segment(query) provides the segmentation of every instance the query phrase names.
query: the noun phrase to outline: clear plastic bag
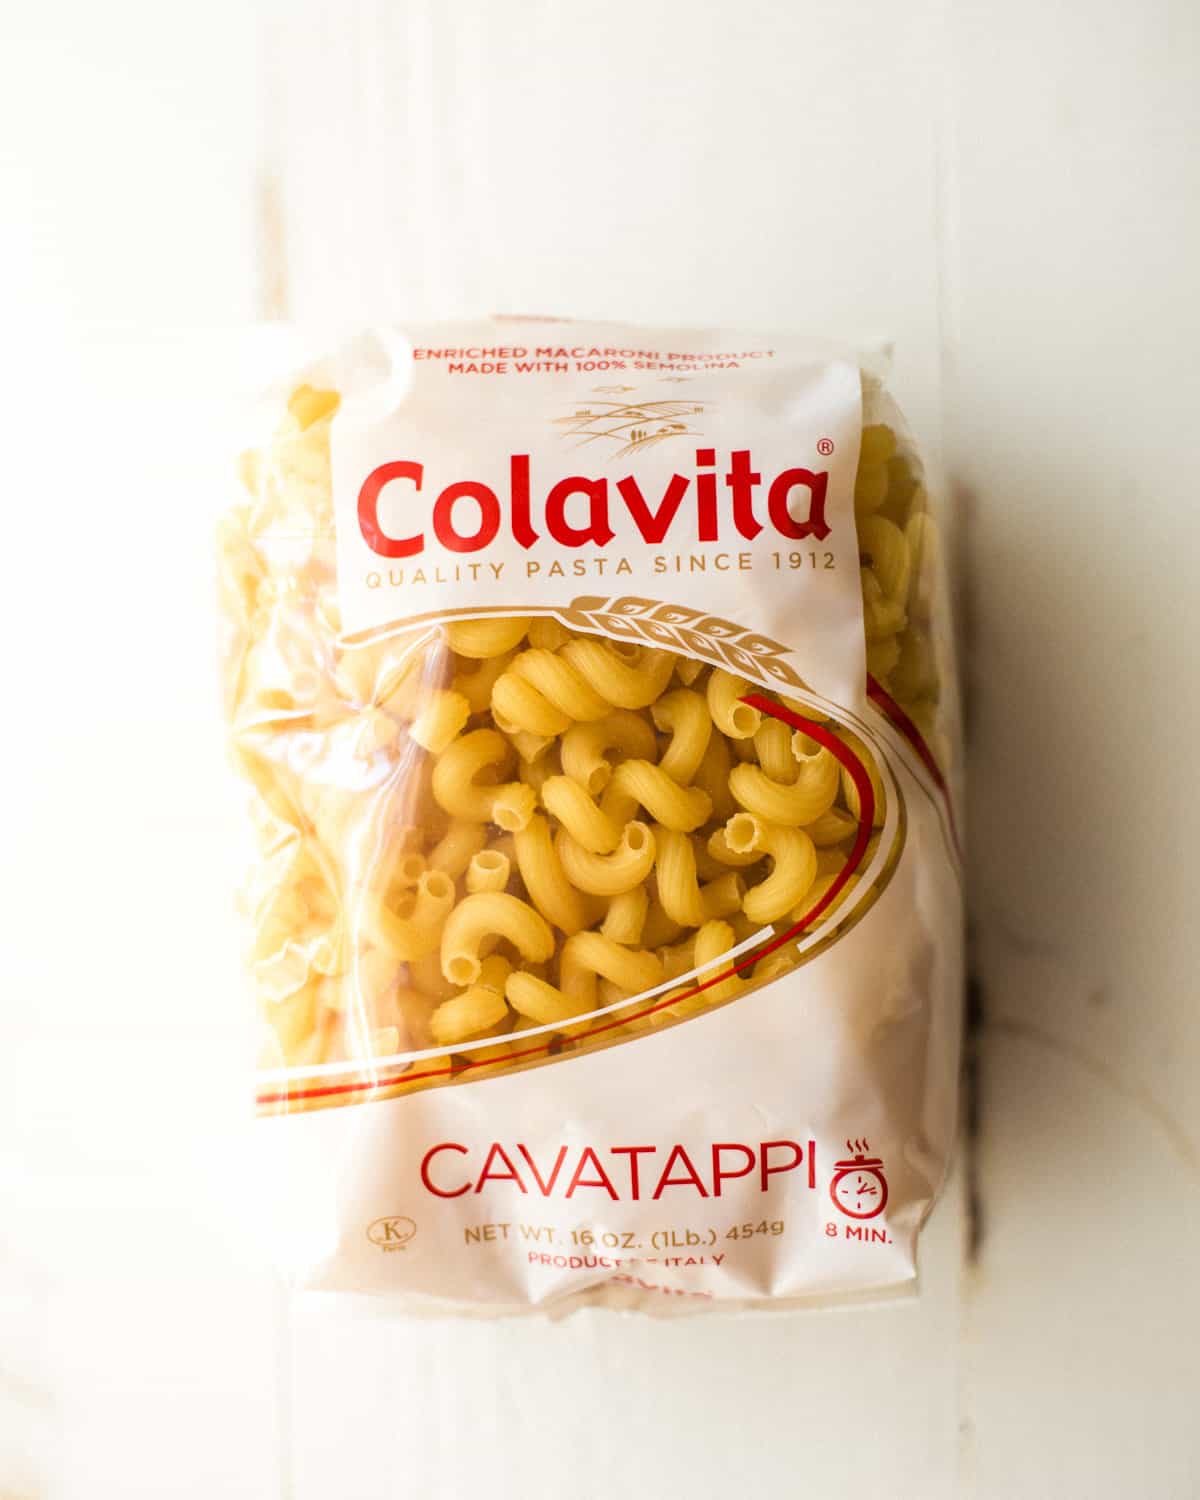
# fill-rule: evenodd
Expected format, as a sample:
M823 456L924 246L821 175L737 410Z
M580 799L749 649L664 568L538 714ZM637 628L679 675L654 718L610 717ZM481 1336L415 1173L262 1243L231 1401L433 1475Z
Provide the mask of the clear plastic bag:
M916 1233L943 1176L953 1131L961 960L955 785L960 734L941 545L914 447L877 376L840 351L719 333L503 322L374 332L313 365L267 405L269 432L243 459L244 500L229 513L221 537L227 699L234 759L250 783L260 855L247 896L260 1038L257 1093L265 1150L285 1157L296 1274L306 1284L397 1295L408 1305L497 1310L604 1299L662 1311L721 1302L824 1300L913 1284Z

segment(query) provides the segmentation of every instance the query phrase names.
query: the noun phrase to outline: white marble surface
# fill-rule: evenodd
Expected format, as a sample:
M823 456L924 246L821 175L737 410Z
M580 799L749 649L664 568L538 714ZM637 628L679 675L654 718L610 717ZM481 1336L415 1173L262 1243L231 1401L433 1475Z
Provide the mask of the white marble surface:
M1109 1500L1200 1495L1200 1111L1192 748L1197 734L1196 439L1200 12L1184 0L886 4L542 3L216 4L196 13L122 0L102 12L70 2L4 19L0 214L12 215L18 345L0 380L16 423L0 616L9 643L3 883L6 1039L0 1095L0 1498L434 1495L722 1496L769 1491L832 1500ZM927 443L942 444L963 527L969 648L973 931L983 1022L974 1044L977 1130L927 1236L922 1301L881 1310L656 1324L592 1313L557 1325L360 1322L337 1304L281 1298L247 1235L256 1189L246 1174L226 888L231 809L219 767L206 537L218 484L192 455L275 342L248 326L262 312L329 324L399 310L423 314L483 309L816 326L895 337L901 391Z

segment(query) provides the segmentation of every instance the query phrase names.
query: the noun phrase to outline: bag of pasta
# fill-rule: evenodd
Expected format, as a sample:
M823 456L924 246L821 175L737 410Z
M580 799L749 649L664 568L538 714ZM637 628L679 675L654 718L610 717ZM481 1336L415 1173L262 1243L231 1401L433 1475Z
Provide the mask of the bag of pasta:
M834 1300L914 1283L916 1236L943 1179L954 1129L961 972L957 704L939 532L911 441L871 361L801 340L533 320L375 330L310 366L268 403L260 442L242 458L243 496L222 525L225 675L233 757L250 784L259 851L249 891L260 1130L298 1284L395 1296L407 1306L503 1311L595 1301L667 1312L716 1304Z

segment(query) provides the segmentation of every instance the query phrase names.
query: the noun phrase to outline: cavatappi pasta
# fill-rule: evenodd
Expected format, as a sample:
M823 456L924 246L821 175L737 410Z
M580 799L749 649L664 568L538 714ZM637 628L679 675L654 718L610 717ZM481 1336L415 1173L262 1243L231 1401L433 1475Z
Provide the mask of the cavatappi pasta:
M500 1063L517 1049L507 1038L537 1026L556 1029L561 1048L587 1046L591 1013L650 990L668 997L645 1026L732 1000L796 962L794 940L705 989L670 987L761 930L792 928L830 889L851 851L862 813L854 781L829 747L744 699L756 693L811 720L812 709L695 657L576 631L550 614L480 617L409 629L368 645L343 644L334 580L329 434L337 393L299 386L269 447L242 466L247 498L221 533L228 699L237 761L253 785L264 876L251 900L264 1067L293 1067L463 1046L454 1066ZM938 535L925 510L920 468L887 424L865 426L855 492L868 672L944 760L933 617ZM883 785L861 742L853 745L871 770L877 829L885 814Z
M909 446L901 446L894 428L878 420L863 427L854 501L860 551L861 579L869 676L897 702L923 737L936 763L946 770L951 764L957 726L943 723L940 713L943 668L939 661L939 645L946 637L944 567L939 529L928 511L929 502L920 461ZM870 384L864 393L868 410L878 392Z
M714 1305L872 1298L915 1280L917 1234L941 1185L954 1132L962 973L959 724L942 529L927 507L924 472L876 355L790 335L508 319L376 326L329 350L257 406L256 447L241 460L241 494L220 530L224 681L234 760L251 790L248 972L257 1020L255 1167L283 1267L298 1285L400 1296L407 1311L511 1312L590 1300L669 1314Z

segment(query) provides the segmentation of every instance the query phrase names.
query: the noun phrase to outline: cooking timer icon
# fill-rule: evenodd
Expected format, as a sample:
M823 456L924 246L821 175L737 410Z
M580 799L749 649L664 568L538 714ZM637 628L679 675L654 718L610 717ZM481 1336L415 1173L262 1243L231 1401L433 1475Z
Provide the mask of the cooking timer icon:
M870 1219L880 1214L888 1202L888 1189L882 1158L870 1156L869 1142L857 1139L846 1143L848 1151L854 1154L835 1163L835 1172L830 1184L830 1193L833 1203L843 1214L855 1219Z

